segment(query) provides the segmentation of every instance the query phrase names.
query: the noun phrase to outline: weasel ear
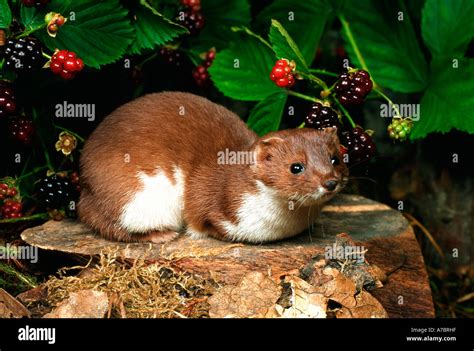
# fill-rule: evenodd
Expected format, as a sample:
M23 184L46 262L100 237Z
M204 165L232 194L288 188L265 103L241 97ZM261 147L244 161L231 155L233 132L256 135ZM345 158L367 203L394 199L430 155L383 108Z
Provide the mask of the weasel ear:
M254 150L254 164L259 164L272 161L274 155L275 147L284 142L283 138L276 136L270 136L268 137L264 137L258 141L255 145Z

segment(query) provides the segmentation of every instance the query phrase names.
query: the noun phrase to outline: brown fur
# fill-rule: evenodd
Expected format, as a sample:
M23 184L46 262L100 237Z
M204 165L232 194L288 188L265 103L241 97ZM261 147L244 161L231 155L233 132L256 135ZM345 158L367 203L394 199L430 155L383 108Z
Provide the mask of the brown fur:
M106 118L91 135L86 143L81 156L81 178L83 189L78 206L79 218L106 238L124 241L150 240L154 233L129 233L119 226L118 221L123 207L141 187L136 175L140 171L152 175L158 167L171 177L174 166L178 166L183 172L185 179L184 215L186 224L193 230L206 233L225 240L225 234L220 225L221 220L235 221L242 193L256 191L255 180L259 180L281 192L282 196L313 191L321 182L330 178L340 179L347 171L344 165L332 167L330 157L339 153L337 136L331 132L302 129L272 133L260 139L231 111L204 98L186 93L166 92L144 96L121 107ZM238 151L253 150L257 155L257 165L218 165L217 153L226 149ZM305 162L310 171L296 176L288 171L293 162ZM130 158L129 164L123 161L127 154ZM265 142L269 137L277 137L273 141ZM179 114L184 107L184 115Z

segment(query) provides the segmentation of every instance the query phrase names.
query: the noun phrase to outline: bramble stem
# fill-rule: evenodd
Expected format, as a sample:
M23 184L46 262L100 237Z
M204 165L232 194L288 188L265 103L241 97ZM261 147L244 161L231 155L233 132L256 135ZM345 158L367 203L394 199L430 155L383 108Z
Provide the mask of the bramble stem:
M48 24L44 23L43 24L37 27L31 29L22 33L15 38L17 39L29 36L31 34L41 29L46 27L46 25Z
M317 77L311 74L307 74L302 72L296 71L298 72L294 72L297 74L304 78L305 78L315 83L319 86L324 90L326 90L328 89L327 85L324 81Z
M344 31L347 36L348 39L351 46L352 47L359 62L361 67L366 71L369 72L369 70L363 57L360 51L354 38L348 22L345 18L345 16L341 14L338 17L342 25Z
M290 95L300 98L304 100L321 103L323 103L323 101L319 99L302 94L291 90L287 90L287 94Z
M321 69L311 69L310 67L309 72L311 73L325 75L333 77L338 77L339 75L339 74Z
M374 87L373 90L378 93L381 97L385 99L393 109L395 111L396 115L402 117L398 108L392 101L392 100L385 95L378 87Z
M334 100L349 122L351 125L353 129L354 127L355 129L356 125L352 119L350 115L346 109L344 107L338 100L336 97Z

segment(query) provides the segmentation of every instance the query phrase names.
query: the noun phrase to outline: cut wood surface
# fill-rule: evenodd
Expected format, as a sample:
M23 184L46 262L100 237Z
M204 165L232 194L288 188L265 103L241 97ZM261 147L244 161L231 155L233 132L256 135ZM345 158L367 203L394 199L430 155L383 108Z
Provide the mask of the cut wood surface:
M105 240L96 235L88 228L77 221L65 220L60 222L50 221L40 226L25 230L21 237L28 243L43 249L86 255L95 255L108 248L117 248L122 256L126 258L146 257L148 261L168 262L179 269L214 278L226 284L237 284L246 273L253 271L267 272L276 278L303 267L314 255L324 252L326 247L334 242L335 235L344 232L349 234L357 243L367 249L366 258L369 263L379 266L384 272L389 273L388 280L383 288L375 289L372 293L383 305L390 317L434 317L434 310L428 280L420 250L412 229L400 212L380 203L355 195L339 195L326 206L316 224L308 231L288 240L267 244L257 245L223 242L212 238L192 239L184 235L166 244L120 243Z

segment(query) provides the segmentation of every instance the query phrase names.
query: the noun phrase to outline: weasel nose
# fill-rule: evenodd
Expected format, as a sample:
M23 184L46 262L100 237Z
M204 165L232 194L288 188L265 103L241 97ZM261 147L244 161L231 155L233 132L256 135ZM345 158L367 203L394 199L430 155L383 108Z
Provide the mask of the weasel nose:
M327 181L323 184L323 187L327 189L329 191L333 191L336 187L338 185L338 181L336 179L332 179Z

